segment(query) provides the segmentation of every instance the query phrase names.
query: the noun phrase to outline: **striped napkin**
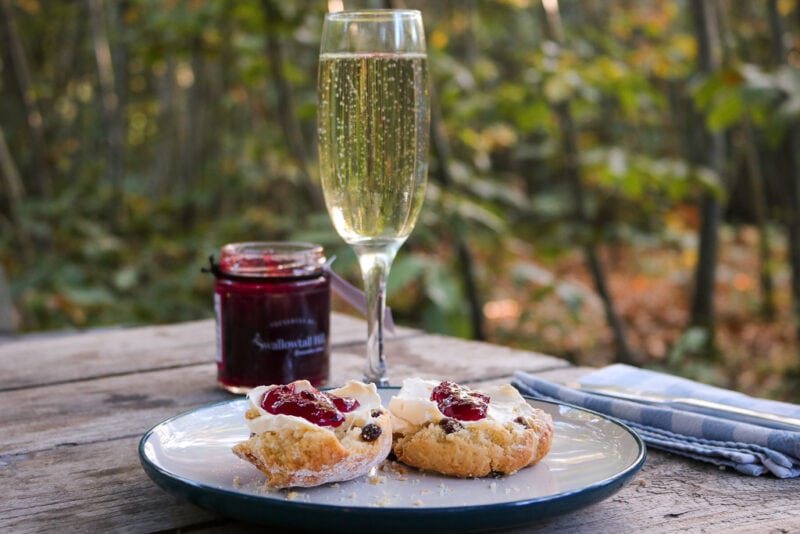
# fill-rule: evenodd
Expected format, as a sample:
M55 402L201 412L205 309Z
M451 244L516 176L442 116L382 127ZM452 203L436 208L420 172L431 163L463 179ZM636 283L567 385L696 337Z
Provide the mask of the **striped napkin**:
M580 406L617 418L634 429L649 446L698 460L731 468L748 475L758 476L768 473L780 478L800 477L800 431L776 428L739 420L737 416L727 412L689 411L673 404L650 404L610 397L572 388L545 380L523 372L516 372L512 384L524 394ZM619 386L677 397L696 398L800 419L800 406L786 403L756 398L678 377L621 364L615 364L584 376L580 381L583 386Z

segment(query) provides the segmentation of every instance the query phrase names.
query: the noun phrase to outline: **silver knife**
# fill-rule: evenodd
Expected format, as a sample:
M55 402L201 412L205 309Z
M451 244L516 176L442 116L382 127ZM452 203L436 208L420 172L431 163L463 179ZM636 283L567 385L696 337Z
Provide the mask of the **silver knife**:
M620 399L655 405L662 405L708 415L724 418L726 413L732 415L732 419L777 429L785 430L800 431L800 418L774 414L757 410L728 405L696 398L672 396L629 388L621 386L573 383L567 385L585 392Z

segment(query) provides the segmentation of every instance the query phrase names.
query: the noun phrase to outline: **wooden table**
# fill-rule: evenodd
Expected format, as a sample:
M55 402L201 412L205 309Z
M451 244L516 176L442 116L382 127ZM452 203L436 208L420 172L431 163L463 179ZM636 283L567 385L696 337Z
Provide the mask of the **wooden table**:
M172 497L149 480L139 463L137 447L141 434L162 420L195 407L231 397L215 385L213 320L172 325L110 330L60 336L34 337L0 344L0 532L36 531L86 532L188 530L203 532L260 530L254 526L235 523ZM611 498L571 514L535 525L543 532L628 532L723 531L786 532L800 530L800 479L784 480L748 477L650 449L645 465L629 484ZM400 328L386 344L394 383L407 376L443 377L474 385L508 382L513 371L520 369L554 379L574 379L586 371L549 356ZM364 322L335 313L332 326L332 385L362 376Z

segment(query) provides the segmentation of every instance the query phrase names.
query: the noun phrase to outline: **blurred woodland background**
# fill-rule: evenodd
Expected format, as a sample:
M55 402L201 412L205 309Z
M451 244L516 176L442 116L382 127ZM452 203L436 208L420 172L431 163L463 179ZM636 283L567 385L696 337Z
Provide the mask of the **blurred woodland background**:
M344 1L344 8L407 7L423 10L432 76L433 114L430 184L420 223L398 256L389 280L389 302L399 323L558 355L580 364L603 365L617 360L670 371L763 396L800 401L800 7L797 0L392 0ZM342 2L255 0L0 0L0 332L8 336L44 331L169 322L212 317L212 278L199 270L224 243L253 240L305 240L323 244L337 271L361 286L356 259L333 230L321 200L316 161L316 68L322 16Z

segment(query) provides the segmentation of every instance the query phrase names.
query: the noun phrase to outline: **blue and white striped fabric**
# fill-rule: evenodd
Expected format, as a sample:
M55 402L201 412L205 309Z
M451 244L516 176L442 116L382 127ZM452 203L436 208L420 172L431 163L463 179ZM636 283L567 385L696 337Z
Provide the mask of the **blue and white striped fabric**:
M774 429L759 425L738 421L728 413L712 415L687 411L673 406L646 404L599 395L557 384L523 372L516 372L512 384L524 394L581 406L619 419L635 430L649 446L717 465L729 467L746 474L755 476L770 473L780 478L800 477L800 431ZM598 384L628 387L672 396L696 398L793 417L800 417L800 406L781 402L759 399L685 379L621 364L607 367L585 376L581 380L582 385Z

